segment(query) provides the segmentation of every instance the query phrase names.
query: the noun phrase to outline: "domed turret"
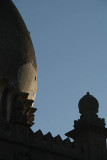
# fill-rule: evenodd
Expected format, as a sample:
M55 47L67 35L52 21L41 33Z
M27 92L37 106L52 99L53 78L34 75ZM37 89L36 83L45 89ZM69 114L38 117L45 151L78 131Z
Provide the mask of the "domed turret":
M34 100L36 96L37 86L37 67L35 54L31 39L29 35L29 33L23 20L21 16L11 0L0 0L0 80L4 79L8 79L10 85L12 86L21 92L24 92L29 93L29 99L30 99Z
M99 104L96 98L89 94L91 93L87 92L87 94L81 98L78 105L80 114L86 114L91 113L95 114L98 113Z

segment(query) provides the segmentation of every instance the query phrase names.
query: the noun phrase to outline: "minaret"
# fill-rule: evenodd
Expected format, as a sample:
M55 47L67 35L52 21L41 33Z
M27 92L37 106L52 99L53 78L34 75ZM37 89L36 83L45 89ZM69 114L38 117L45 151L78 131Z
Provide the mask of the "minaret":
M105 128L105 120L98 117L97 113L98 113L99 104L96 98L89 94L91 93L87 92L87 94L81 98L78 105L80 114L81 114L80 119L74 121L74 129L64 135L71 138L74 140L74 144L76 148L80 149L80 151L83 155L83 159L87 160L105 160L106 154L106 144L107 132L107 128Z

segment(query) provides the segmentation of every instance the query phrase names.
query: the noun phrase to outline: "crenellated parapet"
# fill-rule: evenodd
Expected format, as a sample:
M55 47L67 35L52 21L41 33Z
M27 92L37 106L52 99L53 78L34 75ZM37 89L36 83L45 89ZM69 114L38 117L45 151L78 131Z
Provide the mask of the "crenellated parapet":
M44 135L41 130L38 130L38 131L34 133L35 140L35 144L38 148L39 146L39 149L44 150L47 152L52 152L54 154L62 154L60 155L71 157L71 158L74 157L78 159L78 155L81 159L81 152L76 149L74 145L74 142L71 142L69 138L67 138L63 140L60 135L58 135L54 137L53 137L51 133L49 131L48 133Z

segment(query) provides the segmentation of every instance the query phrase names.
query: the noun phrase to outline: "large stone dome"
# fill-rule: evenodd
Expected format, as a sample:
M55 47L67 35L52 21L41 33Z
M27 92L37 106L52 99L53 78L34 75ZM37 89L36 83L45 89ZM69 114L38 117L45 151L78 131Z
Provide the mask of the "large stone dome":
M5 79L5 78L9 80L10 85L13 86L20 91L29 93L29 99L33 99L34 100L36 96L37 86L37 67L35 54L31 39L29 33L23 20L21 16L15 6L11 0L0 0L0 80Z
M80 114L86 114L91 113L96 114L98 112L99 104L97 100L94 96L90 95L90 94L88 91L87 94L81 98L78 105Z

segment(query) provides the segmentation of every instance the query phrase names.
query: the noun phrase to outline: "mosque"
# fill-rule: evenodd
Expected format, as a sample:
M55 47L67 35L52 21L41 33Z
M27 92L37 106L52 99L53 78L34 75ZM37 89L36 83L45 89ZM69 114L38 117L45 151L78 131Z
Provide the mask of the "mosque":
M34 125L34 114L37 110L33 106L34 101L36 96L37 88L37 66L35 54L32 42L29 33L25 24L20 14L15 6L11 0L0 0L0 160L106 160L107 158L106 140L107 136L107 128L105 128L105 120L98 117L97 112L98 114L99 104L96 98L92 96L89 92L84 96L80 100L78 104L79 109L80 117L79 119L74 121L74 129L66 133L64 133L68 137L64 140L61 139L60 135L53 137L49 131L45 136L40 129L35 133L31 130L31 126ZM69 141L72 137L73 142Z

